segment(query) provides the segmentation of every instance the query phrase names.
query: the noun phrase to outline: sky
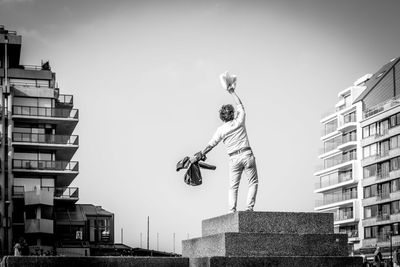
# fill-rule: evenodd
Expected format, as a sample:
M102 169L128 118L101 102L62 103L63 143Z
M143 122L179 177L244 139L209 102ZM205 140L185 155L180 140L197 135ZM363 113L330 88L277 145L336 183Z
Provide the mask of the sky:
M246 125L251 145L256 158L260 183L255 211L313 211L316 196L313 192L316 179L313 174L320 163L318 152L322 146L320 117L337 103L337 94L365 74L376 72L381 66L400 55L400 2L396 0L264 0L163 1L83 0L0 0L0 23L10 30L16 30L23 38L21 64L39 65L42 60L49 60L62 94L74 94L74 104L79 110L80 120L75 132L80 137L80 147L74 158L80 162L80 173L71 185L80 188L80 203L94 203L115 214L115 242L121 242L120 229L124 231L123 242L133 247L145 247L147 216L150 216L150 249L157 249L157 233L159 233L159 250L173 252L173 234L176 233L175 252L181 253L181 240L201 236L201 220L228 213L228 156L222 143L209 153L207 162L218 166L215 171L203 171L203 185L196 187L187 186L183 181L184 172L175 172L175 165L179 160L204 148L219 125L218 109L224 104L234 101L220 86L219 75L227 69L238 76L237 91L247 111ZM247 187L244 176L239 191L238 210L244 210Z

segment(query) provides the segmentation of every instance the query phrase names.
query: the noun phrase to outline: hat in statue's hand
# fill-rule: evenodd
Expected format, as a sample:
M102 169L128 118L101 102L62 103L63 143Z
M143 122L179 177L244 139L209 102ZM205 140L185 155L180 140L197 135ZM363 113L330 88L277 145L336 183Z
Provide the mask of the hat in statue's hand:
M226 90L237 87L236 86L236 83L237 79L236 75L230 75L228 71L225 71L224 73L220 75L220 80L222 87Z

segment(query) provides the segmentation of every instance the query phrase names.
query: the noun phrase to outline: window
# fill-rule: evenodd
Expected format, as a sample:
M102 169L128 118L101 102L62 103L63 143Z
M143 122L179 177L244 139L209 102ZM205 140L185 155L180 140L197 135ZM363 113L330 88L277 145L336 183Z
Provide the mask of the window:
M350 113L349 113L345 115L344 116L344 123L355 122L356 120L356 113L355 111Z
M364 178L373 177L371 176L376 176L377 172L377 164L372 164L374 165L370 165L363 168L363 172Z
M324 125L325 127L325 135L326 135L335 131L336 131L337 127L337 119L335 119L333 120L328 122Z
M400 202L399 201L395 201L391 203L391 212L392 214L396 214L400 212L400 208L399 206Z
M398 148L400 145L400 135L397 135L390 138L390 149Z
M399 185L399 179L394 179L396 180L392 180L391 183L391 192L395 192L399 190L400 190Z
M365 146L363 149L363 158L367 158L373 156L375 156L377 153L377 148L376 150L377 146L375 142L374 144L368 145L370 146Z

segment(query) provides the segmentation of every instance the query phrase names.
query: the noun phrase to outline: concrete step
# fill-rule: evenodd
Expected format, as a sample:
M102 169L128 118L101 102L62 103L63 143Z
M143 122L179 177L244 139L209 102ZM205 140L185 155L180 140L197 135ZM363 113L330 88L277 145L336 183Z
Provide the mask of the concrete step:
M362 267L362 257L313 257L295 256L293 257L215 257L193 258L190 259L190 267L226 267L261 266L288 267L288 266L303 267Z
M228 232L236 232L240 233L244 232L259 233L300 234L330 234L334 233L333 224L334 226L333 214L329 213L297 212L250 212L240 211L238 212L232 213L217 217L208 219L202 221L202 237L206 236Z
M220 233L222 234L211 235L182 241L182 256L191 258L195 257L231 256L244 256L248 257L257 256L348 256L347 243L347 234L278 234L256 233Z

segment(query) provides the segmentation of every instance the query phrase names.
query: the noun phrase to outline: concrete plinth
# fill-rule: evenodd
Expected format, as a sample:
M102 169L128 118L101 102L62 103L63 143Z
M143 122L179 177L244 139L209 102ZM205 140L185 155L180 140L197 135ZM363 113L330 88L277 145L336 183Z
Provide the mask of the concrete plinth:
M358 267L362 266L362 257L308 257L294 256L292 257L212 257L194 258L190 258L190 267L244 267L242 266L251 267L265 266L276 267L286 267L290 266L301 267Z
M190 258L190 266L196 267L201 266L286 266L312 267L316 266L333 267L355 267L362 266L362 257L348 257L347 243L348 239L347 234L334 234L333 214L327 213L261 212L237 212L205 220L202 223L202 237L182 241L182 256Z
M302 235L296 234L277 234L255 233L225 233L187 240L182 242L182 256L191 258L196 257L229 256L313 256L348 256L347 245L347 236L342 234L323 234L325 235L311 234Z
M333 223L334 223L332 214L324 213L287 212L246 212L240 211L209 219L203 220L202 225L202 237L209 235L230 232L270 233L283 234L334 234Z

